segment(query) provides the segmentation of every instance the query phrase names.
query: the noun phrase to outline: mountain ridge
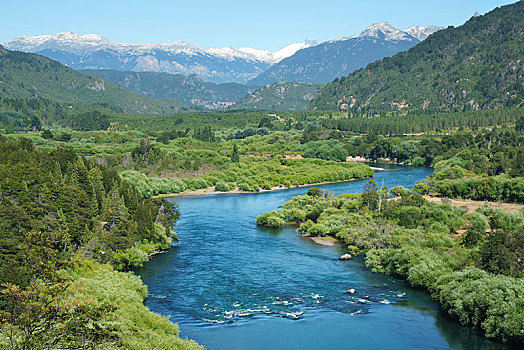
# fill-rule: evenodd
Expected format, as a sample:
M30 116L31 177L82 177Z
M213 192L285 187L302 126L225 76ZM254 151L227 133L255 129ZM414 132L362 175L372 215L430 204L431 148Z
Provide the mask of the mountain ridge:
M101 78L87 75L76 71L56 61L40 55L9 50L0 45L0 97L6 97L26 99L31 98L42 98L58 102L92 104L107 104L120 108L123 112L137 114L162 114L190 110L190 107L174 99L154 99L139 95Z
M269 85L279 81L283 82L298 81L317 84L327 83L350 73L378 59L396 54L397 52L404 51L417 44L421 40L404 31L398 29L386 22L378 22L369 26L359 33L352 36L326 41L314 46L302 49L272 66L249 81L249 85ZM441 28L437 26L411 27L411 32L422 37L432 31Z
M211 109L223 109L228 107L255 89L255 87L250 87L237 83L227 83L217 84L210 82L205 82L196 75L188 75L151 72L140 72L105 70L80 70L78 71L86 74L103 78L117 85L125 88L142 95L154 98L173 98L188 104Z
M109 69L125 71L149 71L187 75L196 74L205 80L218 83L229 82L235 82L244 83L266 69L271 65L300 49L314 45L313 40L290 44L275 52L245 47L237 49L231 47L202 49L198 46L182 41L171 41L159 44L129 44L113 42L98 34L80 34L69 32L64 32L51 35L23 36L2 44L8 49L39 54L57 60L73 69Z

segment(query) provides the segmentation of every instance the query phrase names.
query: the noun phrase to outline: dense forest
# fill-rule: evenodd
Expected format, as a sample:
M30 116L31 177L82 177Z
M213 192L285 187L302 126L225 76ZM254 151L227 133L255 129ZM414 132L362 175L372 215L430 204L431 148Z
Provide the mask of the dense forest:
M514 4L503 6L481 16L473 17L460 27L440 30L409 50L375 62L351 74L326 85L312 103L313 109L326 110L342 110L350 108L385 110L411 109L453 111L462 111L517 106L521 106L524 98L524 90L522 75L524 2L519 1Z
M136 276L115 271L141 265L156 251L168 248L176 237L171 229L180 214L175 205L163 200L147 200L130 184L119 176L115 170L96 164L66 148L58 148L49 152L37 150L29 139L21 138L17 143L0 136L0 233L1 247L0 282L3 288L0 297L0 346L15 349L66 348L147 348L171 342L183 348L196 348L195 344L179 340L176 326L160 316L150 313L142 304L148 292Z
M298 81L299 82L277 82L255 90L247 94L237 101L231 108L234 109L248 109L271 110L285 111L286 110L301 110L308 109L311 102L319 93L323 85L317 84L311 84Z

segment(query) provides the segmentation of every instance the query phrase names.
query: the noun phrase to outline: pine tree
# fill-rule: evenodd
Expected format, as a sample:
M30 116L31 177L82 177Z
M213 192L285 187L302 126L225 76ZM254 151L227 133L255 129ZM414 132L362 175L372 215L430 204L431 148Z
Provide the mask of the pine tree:
M231 162L236 163L240 162L239 161L239 157L238 150L236 142L233 146L233 148L231 156Z

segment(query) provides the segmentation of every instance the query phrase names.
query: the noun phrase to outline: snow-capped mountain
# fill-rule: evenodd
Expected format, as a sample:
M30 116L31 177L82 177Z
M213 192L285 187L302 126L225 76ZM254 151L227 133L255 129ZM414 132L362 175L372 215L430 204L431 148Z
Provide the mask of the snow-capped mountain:
M441 28L436 26L415 26L402 31L385 22L373 24L356 35L319 43L307 40L303 42L290 44L275 52L255 48L245 47L202 48L184 41L173 41L157 44L131 44L112 42L98 34L80 34L67 32L51 35L23 36L3 44L7 49L36 53L56 60L74 69L105 69L140 72L147 71L189 75L195 74L205 81L220 83L231 82L244 83L249 82L253 85L268 85L278 81L302 81L312 83L327 83L338 77L347 75L371 62L407 49Z
M81 34L66 32L53 35L23 36L3 44L7 49L40 54L59 61L75 69L108 69L132 71L147 71L189 74L197 74L205 80L216 82L238 82L243 83L259 74L273 64L293 54L300 49L312 46L315 42L308 41L289 45L276 52L251 48L241 48L237 49L230 47L204 49L183 41L174 41L158 44L129 44L112 42L97 34Z
M338 77L348 75L355 70L363 67L372 62L408 49L419 42L433 31L441 28L435 26L411 27L409 32L400 30L385 22L373 24L356 35L328 41L306 48L299 50L294 54L278 62L249 82L253 85L269 85L279 81L287 82L294 81L300 81L317 84L328 83Z
M444 29L444 27L433 25L428 25L426 26L412 26L405 30L405 32L411 35L421 41L426 39L427 37L433 33L442 29Z
M374 38L381 39L387 41L393 41L406 40L410 41L412 39L409 33L398 29L386 22L382 22L378 23L375 23L371 25L358 34L351 37L349 37L354 39L361 38Z

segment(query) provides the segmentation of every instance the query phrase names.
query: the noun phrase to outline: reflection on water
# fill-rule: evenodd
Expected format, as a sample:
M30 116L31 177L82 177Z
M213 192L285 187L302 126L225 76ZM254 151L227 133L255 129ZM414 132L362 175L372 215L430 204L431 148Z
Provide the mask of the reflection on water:
M223 195L177 198L183 215L176 229L181 242L166 253L157 256L137 272L149 287L150 295L146 303L154 311L166 315L179 324L182 336L192 338L211 349L322 349L355 347L389 349L423 348L493 349L502 347L479 336L469 328L459 326L443 317L436 304L424 292L410 288L405 282L384 275L371 273L360 258L342 262L336 259L344 251L339 247L320 246L297 235L291 226L276 230L256 227L255 219L258 214L279 208L291 197L307 192L307 187L289 190L258 194ZM376 172L375 181L390 188L399 185L410 187L430 173L431 169L393 166L388 165L388 170ZM366 180L319 186L338 194L346 192L360 192ZM355 288L356 294L345 293L350 288Z

